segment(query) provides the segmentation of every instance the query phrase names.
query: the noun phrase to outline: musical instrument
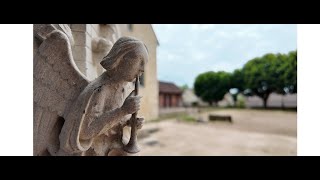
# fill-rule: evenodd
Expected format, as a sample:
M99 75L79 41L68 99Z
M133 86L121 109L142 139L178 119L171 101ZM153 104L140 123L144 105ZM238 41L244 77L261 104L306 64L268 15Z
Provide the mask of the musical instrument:
M133 114L130 120L131 122L131 132L130 139L127 145L124 146L124 151L125 151L129 153L136 153L140 151L140 149L137 143L137 112ZM139 91L139 76L137 76L135 84L135 96L137 96Z

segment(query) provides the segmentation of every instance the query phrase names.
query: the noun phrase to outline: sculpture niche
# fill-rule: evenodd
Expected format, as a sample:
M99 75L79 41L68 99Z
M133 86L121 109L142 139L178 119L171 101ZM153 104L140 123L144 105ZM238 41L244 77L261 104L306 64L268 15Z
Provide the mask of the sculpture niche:
M136 114L140 107L140 96L132 95L135 93L134 84L138 85L138 77L144 72L144 67L148 60L148 53L145 45L140 41L136 39L128 37L123 37L116 41L109 53L100 63L106 71L90 83L83 74L79 71L74 62L71 49L72 35L70 28L66 26L62 29L58 26L46 25L45 30L49 31L46 35L39 38L35 35L40 47L36 47L34 57L34 155L77 155L81 156L90 155L128 155L139 150L126 148L127 139L123 138L123 127L133 125L132 132L136 128L140 129L145 118L137 118ZM136 137L132 136L133 141Z

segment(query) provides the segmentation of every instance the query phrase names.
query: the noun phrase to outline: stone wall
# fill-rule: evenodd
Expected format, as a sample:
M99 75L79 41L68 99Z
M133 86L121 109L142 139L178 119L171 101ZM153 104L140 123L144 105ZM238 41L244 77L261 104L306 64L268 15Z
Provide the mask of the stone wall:
M297 107L297 94L290 94L283 96L278 94L272 93L269 97L267 106L270 107L282 107L282 102L283 104L283 106L289 108L293 108ZM263 103L262 99L257 96L253 96L251 97L247 97L245 103L247 107L263 107Z
M75 62L78 67L82 73L84 73L88 78L88 79L92 80L97 77L98 73L94 70L96 65L92 58L92 48L91 44L92 40L92 25L90 24L71 24L71 28L75 43L72 49Z
M268 101L267 106L270 107L277 108L282 107L282 105L287 108L293 108L297 107L297 94L292 94L284 95L284 96L279 94L273 93L271 93L268 99ZM256 96L246 97L241 94L239 95L238 96L238 100L240 95L244 99L244 103L245 107L251 108L256 107L263 107L263 101L260 97ZM219 107L233 106L234 104L232 96L228 93L226 93L223 100L218 102Z

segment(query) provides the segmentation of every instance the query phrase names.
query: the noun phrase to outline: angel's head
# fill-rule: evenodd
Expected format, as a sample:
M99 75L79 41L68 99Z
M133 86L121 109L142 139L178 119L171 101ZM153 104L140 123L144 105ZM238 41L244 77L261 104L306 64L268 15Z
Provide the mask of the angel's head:
M130 37L122 37L117 40L108 54L101 62L102 67L108 71L116 73L115 75L124 80L129 82L133 81L136 77L141 75L144 71L144 67L148 60L148 52L147 48L143 42L134 38Z

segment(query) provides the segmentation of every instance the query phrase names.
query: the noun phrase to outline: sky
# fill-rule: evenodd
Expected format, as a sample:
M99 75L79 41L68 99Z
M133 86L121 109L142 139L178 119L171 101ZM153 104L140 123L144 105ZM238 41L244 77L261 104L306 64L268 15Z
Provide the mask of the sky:
M253 58L262 56L267 53L287 53L297 49L297 25L281 24L206 24L200 25L196 24L152 24L160 45L157 47L157 54L158 80L163 81L172 82L179 86L186 84L191 88L197 75L204 72L211 71L224 71L231 72L238 68L242 68L245 63Z

